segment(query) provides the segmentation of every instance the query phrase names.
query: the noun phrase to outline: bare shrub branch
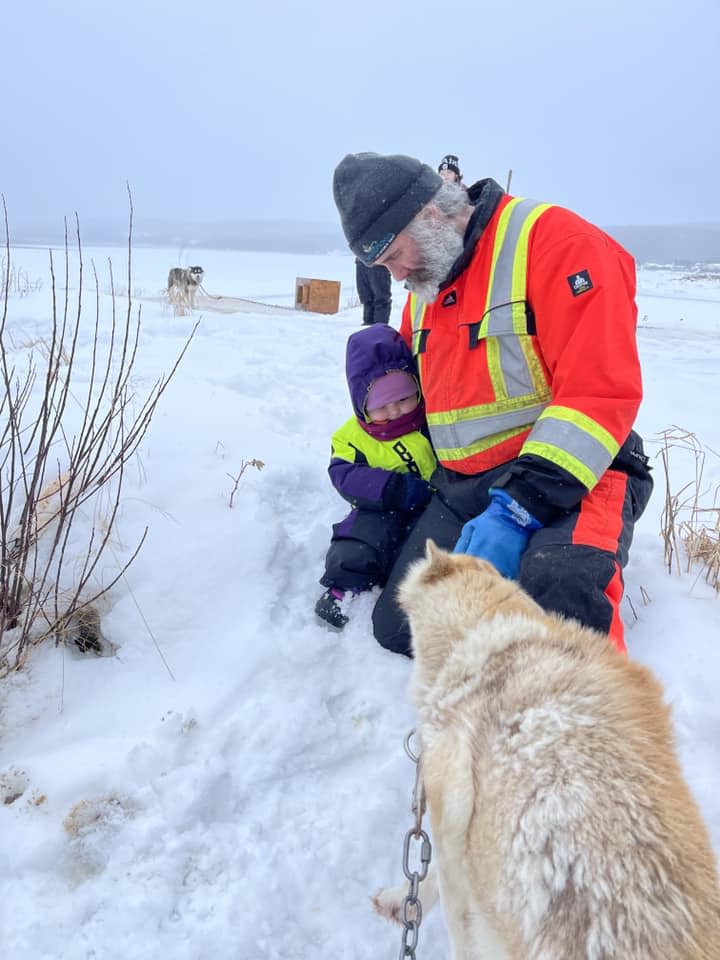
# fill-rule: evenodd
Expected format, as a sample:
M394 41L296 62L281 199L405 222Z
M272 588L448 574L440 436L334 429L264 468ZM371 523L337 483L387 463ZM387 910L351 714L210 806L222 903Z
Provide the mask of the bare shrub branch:
M92 263L94 320L91 331L89 370L83 370L83 385L76 373L83 316L88 312L84 298L86 282L79 222L76 215L72 242L66 222L63 265L64 292L60 298L54 254L50 250L51 302L50 330L40 350L31 349L21 370L9 359L11 344L7 329L12 273L7 209L3 198L5 249L0 326L0 640L0 677L21 665L30 646L50 637L62 643L72 623L85 623L81 615L118 582L137 555L145 539L144 533L126 562L101 579L98 567L110 544L121 503L125 468L145 435L162 396L195 334L196 324L168 374L156 380L143 399L137 397L131 385L138 351L141 323L141 307L135 311L129 295L124 318L119 319L111 265L111 322L108 342L104 343L101 330L101 298L97 271ZM130 212L127 261L128 287L131 291L133 204L128 186ZM71 252L77 255L77 296L71 299L70 268Z
M239 486L240 480L248 466L251 466L261 471L265 465L265 463L258 459L253 459L248 461L242 460L240 470L236 477L228 473L228 477L235 482L229 498L229 506L232 510L234 503L234 498Z

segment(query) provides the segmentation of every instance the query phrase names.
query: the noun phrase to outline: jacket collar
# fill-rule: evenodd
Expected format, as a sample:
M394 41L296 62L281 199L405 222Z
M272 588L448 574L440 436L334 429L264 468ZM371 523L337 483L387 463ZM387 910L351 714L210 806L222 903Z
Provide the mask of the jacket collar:
M475 208L468 223L464 236L464 248L462 253L454 263L446 279L440 287L441 291L450 286L467 267L471 260L476 246L483 232L496 210L505 192L495 180L487 178L474 183L468 190L469 201Z

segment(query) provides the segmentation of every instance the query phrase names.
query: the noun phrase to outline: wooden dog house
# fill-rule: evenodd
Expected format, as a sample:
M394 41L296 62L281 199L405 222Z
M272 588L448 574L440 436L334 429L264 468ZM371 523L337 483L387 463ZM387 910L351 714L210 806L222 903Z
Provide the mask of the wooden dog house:
M334 314L338 312L339 306L341 283L337 281L303 278L296 278L295 299L295 309L324 314Z

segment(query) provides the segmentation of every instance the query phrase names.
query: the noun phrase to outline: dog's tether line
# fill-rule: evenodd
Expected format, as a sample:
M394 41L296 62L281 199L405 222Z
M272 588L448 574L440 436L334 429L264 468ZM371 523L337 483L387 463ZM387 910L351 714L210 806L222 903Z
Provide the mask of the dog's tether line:
M419 896L419 885L427 876L432 850L430 840L427 834L422 828L422 818L425 811L425 795L420 762L420 753L412 750L411 741L416 732L414 728L404 738L404 748L407 755L416 765L416 775L412 798L411 810L415 818L415 824L406 833L403 846L403 871L409 882L408 892L403 901L401 919L403 927L399 960L416 960L416 951L419 930L422 920L422 908ZM410 850L412 841L421 843L419 852L420 870L412 870L410 864Z

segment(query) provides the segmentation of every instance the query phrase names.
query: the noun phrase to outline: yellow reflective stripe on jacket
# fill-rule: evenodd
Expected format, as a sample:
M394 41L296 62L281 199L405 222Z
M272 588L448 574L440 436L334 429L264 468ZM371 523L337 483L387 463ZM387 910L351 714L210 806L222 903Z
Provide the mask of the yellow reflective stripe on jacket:
M533 206L523 222L516 247L512 284L513 326L516 332L525 332L527 328L527 270L529 234L536 221L552 204L540 203ZM549 399L550 391L544 371L530 339L522 336L519 341L523 351L532 382L537 395ZM528 204L534 201L523 201Z
M509 402L500 407L494 403L476 406L459 411L429 414L427 419L434 447L440 460L461 460L484 450L528 430L546 407L544 402L532 407L525 405L514 407Z
M410 309L412 336L411 350L417 361L420 349L420 340L423 328L422 326L426 309L426 304L418 300L417 296L413 292L410 295Z
M442 448L435 448L439 460L449 463L465 459L466 457L481 453L500 443L519 435L528 432L529 428L526 422L521 426L502 431L473 441L461 449L456 447Z
M539 417L521 450L521 454L535 454L560 466L576 478L589 489L593 488L618 453L619 445L613 436L597 422L579 411L563 406L552 405L547 407Z
M500 401L513 397L535 396L549 398L549 391L541 365L527 336L527 257L530 231L537 220L552 205L514 197L504 208L499 219L494 244L486 303L480 333L486 340L488 370L496 398Z
M532 225L552 205L514 198L501 212L495 236L484 311L478 332L478 339L484 340L488 372L496 399L490 403L446 411L428 413L428 422L433 443L439 458L444 461L461 461L529 430L549 403L552 395L541 364L533 346L533 337L527 331L526 295L527 281L527 251ZM419 344L424 318L424 307L411 295L410 304L413 338Z

